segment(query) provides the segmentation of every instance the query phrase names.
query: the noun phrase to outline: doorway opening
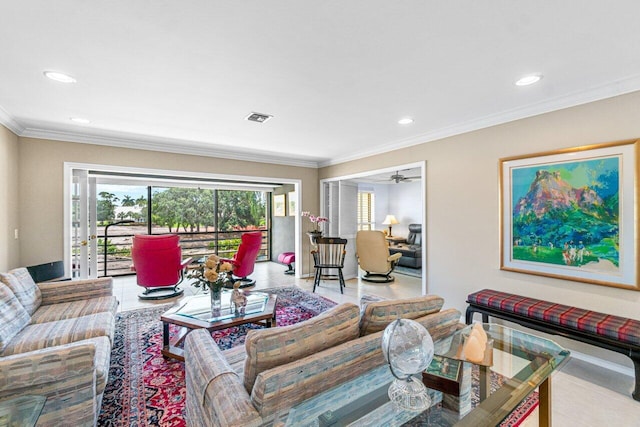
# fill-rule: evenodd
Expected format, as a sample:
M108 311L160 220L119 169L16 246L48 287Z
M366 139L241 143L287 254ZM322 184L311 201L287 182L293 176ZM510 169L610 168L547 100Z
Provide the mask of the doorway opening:
M358 230L378 230L386 232L392 227L393 237L388 235L392 249L402 250L400 241L402 237L410 237L412 230L421 229L421 236L426 236L426 183L424 178L427 174L425 161L321 180L321 204L322 214L329 218L330 235L348 239L347 249L348 254L343 271L346 277L356 277L359 273L355 251L355 236ZM421 294L427 294L427 279L426 268L427 264L426 239L421 239L420 249L412 252L418 258L410 260L407 266L399 265L395 272L421 278Z

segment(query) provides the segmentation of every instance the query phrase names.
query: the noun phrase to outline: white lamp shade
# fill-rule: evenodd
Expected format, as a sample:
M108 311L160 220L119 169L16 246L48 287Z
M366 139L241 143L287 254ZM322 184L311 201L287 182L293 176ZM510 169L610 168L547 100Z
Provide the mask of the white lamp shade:
M394 215L386 215L385 220L381 223L384 225L392 225L397 224L399 223L395 217Z

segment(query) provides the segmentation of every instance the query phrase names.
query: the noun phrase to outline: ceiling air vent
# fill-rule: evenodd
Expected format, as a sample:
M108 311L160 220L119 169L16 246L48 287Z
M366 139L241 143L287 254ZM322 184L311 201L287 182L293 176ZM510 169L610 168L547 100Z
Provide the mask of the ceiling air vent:
M267 121L274 116L271 115L253 112L252 113L248 115L245 119L249 121L255 121L253 122L263 123Z

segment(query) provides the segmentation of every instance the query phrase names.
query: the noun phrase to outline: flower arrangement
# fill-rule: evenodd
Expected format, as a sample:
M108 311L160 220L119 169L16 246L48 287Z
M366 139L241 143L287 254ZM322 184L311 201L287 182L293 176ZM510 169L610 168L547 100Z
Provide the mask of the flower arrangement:
M187 274L187 278L196 280L192 285L196 287L201 287L205 290L210 289L217 291L221 290L227 283L231 283L232 279L232 274L231 274L233 267L231 263L222 261L218 255L213 254L208 257L205 262L201 264L198 268L192 270Z
M300 215L303 217L307 217L312 224L312 225L314 229L309 232L315 233L319 233L321 232L320 228L320 224L326 222L328 222L328 218L325 217L312 215L309 211L305 211Z

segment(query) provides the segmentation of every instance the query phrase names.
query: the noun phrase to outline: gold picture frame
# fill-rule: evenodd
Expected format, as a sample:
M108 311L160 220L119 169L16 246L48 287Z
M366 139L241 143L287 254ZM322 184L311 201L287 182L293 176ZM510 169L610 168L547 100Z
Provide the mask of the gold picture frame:
M553 151L500 159L500 268L504 270L628 289L638 291L638 226L635 219L638 213L638 140L630 140Z

